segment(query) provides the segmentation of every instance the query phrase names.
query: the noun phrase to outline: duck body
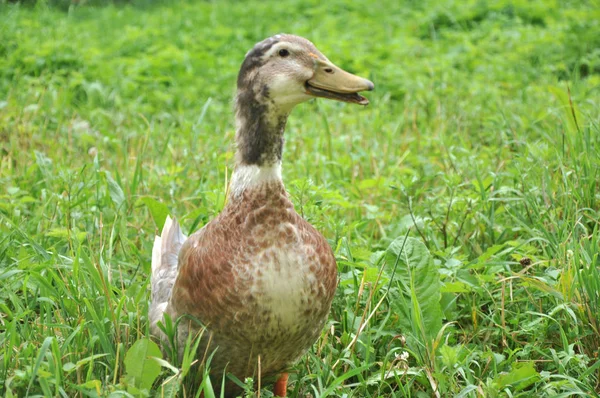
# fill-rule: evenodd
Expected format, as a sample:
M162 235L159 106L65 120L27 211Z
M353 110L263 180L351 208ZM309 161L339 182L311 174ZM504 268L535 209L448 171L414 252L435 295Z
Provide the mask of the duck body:
M176 280L167 312L175 314L188 314L202 321L212 336L213 347L219 347L211 363L211 369L217 374L226 369L241 380L250 375L258 376L257 359L260 355L261 377L273 376L283 371L305 351L317 338L327 317L337 282L337 269L334 255L325 238L296 213L280 181L265 181L244 191L240 196L231 200L218 217L190 237L181 248L180 254L182 263L195 263L203 266L183 269Z
M159 245L165 243L165 263L177 253L177 264L201 264L201 266L183 267L171 276L173 284L167 306L154 316L159 321L164 311L174 319L185 314L202 322L180 322L177 339L181 356L189 332L194 335L206 326L197 354L214 354L209 366L217 384L225 372L243 380L248 376L259 377L267 380L284 372L316 341L326 321L337 284L337 268L334 255L326 239L295 211L281 180L274 178L260 178L238 194L232 196L219 216L185 240L177 239L182 235L169 233L180 228L175 221L168 220ZM226 381L227 396L232 396L240 391L234 383ZM152 334L159 337L162 333L153 321Z
M316 96L363 104L368 101L355 92L372 88L372 83L343 71L332 64L306 39L289 35L278 35L257 44L246 56L238 77L238 92L236 97L237 145L238 162L231 179L227 204L218 216L187 239L176 222L168 218L161 234L154 242L152 266L152 299L149 312L151 331L164 345L169 342L157 325L167 313L173 321L185 315L194 321L179 321L177 340L181 356L188 335L204 329L197 354L200 359L212 356L209 366L213 385L220 386L224 374L232 374L242 381L249 376L257 380L283 375L274 388L276 396L285 396L286 371L317 339L326 321L337 285L337 266L332 250L325 238L295 211L282 182L281 163L284 130L288 115L296 104ZM241 389L227 379L223 393L225 397L235 396ZM322 76L336 74L332 90L331 83Z

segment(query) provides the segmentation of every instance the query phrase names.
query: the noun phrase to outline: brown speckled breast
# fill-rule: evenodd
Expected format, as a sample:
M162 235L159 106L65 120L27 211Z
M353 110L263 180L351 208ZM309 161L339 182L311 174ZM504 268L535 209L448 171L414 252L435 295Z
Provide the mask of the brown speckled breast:
M240 197L231 199L221 214L186 241L179 254L179 272L167 311L175 318L185 314L195 317L208 327L198 352L202 356L212 336L208 353L218 347L211 364L211 373L220 378L225 368L241 380L250 376L257 378L257 359L260 354L262 378L273 376L283 371L301 356L317 339L327 318L337 282L337 269L333 252L323 236L295 212L280 181L272 181L247 190ZM185 325L178 338L185 339L187 330ZM229 385L226 396L237 391Z

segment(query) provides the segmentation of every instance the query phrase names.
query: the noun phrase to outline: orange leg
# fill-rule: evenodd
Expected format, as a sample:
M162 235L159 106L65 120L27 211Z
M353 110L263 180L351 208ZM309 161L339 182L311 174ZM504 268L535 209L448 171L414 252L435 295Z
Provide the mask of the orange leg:
M287 395L287 387L288 377L289 377L288 373L283 373L277 380L274 386L274 390L273 390L275 398L276 397L286 397Z

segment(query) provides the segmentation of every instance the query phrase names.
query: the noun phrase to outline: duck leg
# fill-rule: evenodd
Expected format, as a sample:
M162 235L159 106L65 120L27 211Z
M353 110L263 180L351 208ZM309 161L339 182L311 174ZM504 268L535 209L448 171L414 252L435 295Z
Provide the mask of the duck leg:
M287 395L287 387L288 377L289 377L288 373L282 373L275 383L273 391L275 397L286 397Z

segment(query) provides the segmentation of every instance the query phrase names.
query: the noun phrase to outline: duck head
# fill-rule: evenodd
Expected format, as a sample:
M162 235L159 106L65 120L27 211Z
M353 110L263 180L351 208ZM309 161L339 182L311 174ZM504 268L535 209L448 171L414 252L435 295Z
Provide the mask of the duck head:
M371 81L354 75L343 70L331 62L308 40L295 35L280 34L259 42L247 54L240 70L237 81L236 110L238 154L240 163L261 165L280 162L283 143L283 131L289 114L295 105L316 97L364 105L370 102L358 92L373 90L374 85Z
M284 34L280 34L264 40L256 44L252 50L248 52L240 70L237 83L239 91L253 90L259 99L276 105L288 111L295 105L315 97L319 97L360 104L367 105L369 100L357 93L374 89L374 84L370 81L347 72L338 67L330 61L308 40L298 36Z

